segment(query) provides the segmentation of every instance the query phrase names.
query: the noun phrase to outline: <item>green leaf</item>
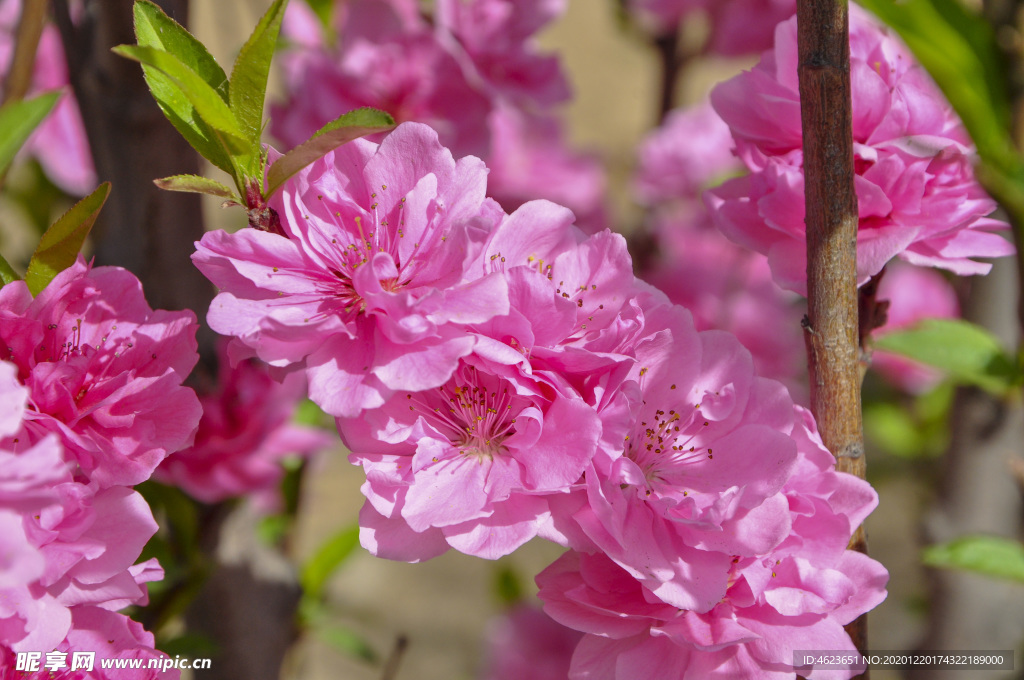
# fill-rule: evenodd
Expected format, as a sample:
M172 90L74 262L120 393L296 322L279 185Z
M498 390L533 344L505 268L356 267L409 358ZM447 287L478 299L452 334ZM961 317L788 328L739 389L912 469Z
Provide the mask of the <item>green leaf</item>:
M902 355L947 372L958 381L978 386L995 393L1005 393L1020 382L1020 371L995 337L985 329L965 321L948 319L933 319L923 321L908 329L889 333L877 339L874 346L878 349Z
M998 537L978 535L962 537L948 543L928 547L923 552L923 562L928 566L969 570L984 575L1024 582L1024 545L1017 541Z
M56 275L74 263L80 250L109 194L111 187L110 182L104 182L92 193L79 201L44 233L29 263L26 273L25 279L32 296L38 295Z
M52 109L61 93L60 91L54 91L33 98L8 103L0 107L0 173L5 172L21 147L33 131Z
M316 599L321 598L329 578L337 569L353 552L359 542L359 528L357 524L341 530L319 548L316 553L305 565L300 576L300 582L305 592L305 597Z
M214 89L225 102L228 98L227 77L221 68L203 46L182 27L164 14L160 8L147 0L138 0L134 7L136 37L140 45L166 50L195 72ZM185 94L172 80L157 69L143 64L144 76L152 95L167 118L197 152L217 167L234 176L236 172L230 153L222 139L200 116Z
M155 48L169 53L196 73L220 95L223 100L227 103L229 88L228 79L224 71L201 42L189 33L186 29L163 12L159 6L149 0L137 0L133 8L137 41L140 46Z
M8 262L0 255L0 287L7 284L20 279L20 278Z
M319 638L331 646L349 656L374 664L378 658L377 654L362 637L347 628L335 625L322 625L313 629Z
M507 607L520 603L524 597L524 591L520 575L511 563L507 562L498 564L494 575L493 588L500 602Z
M142 46L121 45L113 48L115 53L159 70L170 79L186 97L204 121L213 128L236 139L237 149L240 153L246 151L245 136L231 110L220 94L193 70L171 54L155 48Z
M276 0L261 19L254 31L239 53L233 67L229 90L229 103L242 128L248 139L258 144L262 129L262 119L269 71L286 5L288 0Z
M387 131L395 125L394 119L387 113L371 108L361 108L345 114L324 126L308 140L289 151L272 164L267 174L265 197L269 198L285 181L308 165L332 150L354 139L370 134Z
M215 180L200 176L188 174L170 176L153 181L159 188L170 191L196 193L205 194L241 203L241 199L230 188Z

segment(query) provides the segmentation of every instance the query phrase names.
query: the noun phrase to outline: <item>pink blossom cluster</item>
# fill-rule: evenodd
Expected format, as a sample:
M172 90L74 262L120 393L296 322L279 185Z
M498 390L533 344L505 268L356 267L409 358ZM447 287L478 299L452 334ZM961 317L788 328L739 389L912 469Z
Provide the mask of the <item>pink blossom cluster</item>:
M438 0L432 14L424 15L415 0L356 0L334 3L333 40L325 39L325 28L304 2L290 3L282 32L292 45L281 54L288 92L286 100L271 108L271 133L289 147L300 143L327 122L352 109L366 105L390 112L398 122L415 121L429 124L456 155L473 154L485 160L492 169L492 195L508 211L533 198L546 198L571 207L588 232L604 228L603 173L593 158L569 149L553 106L569 99L569 86L557 57L541 52L534 42L537 32L564 12L566 0Z
M579 631L558 624L537 607L519 603L503 615L489 623L486 633L486 662L480 680L520 680L527 677L533 680L564 680L568 677L572 655L583 634Z
M65 89L54 109L33 134L25 145L25 150L39 161L46 175L61 189L73 195L86 195L96 186L97 180L81 114L70 88L64 50L56 27L46 23L41 36L35 60L30 96L60 88ZM0 0L0 75L9 71L13 57L18 20L20 16L22 0Z
M736 56L759 52L771 46L773 29L776 24L794 15L796 11L796 0L629 0L628 7L648 30L661 34L678 32L680 24L701 15L709 24L709 33L704 49L707 53L726 56Z
M81 257L33 298L22 280L0 288L0 525L0 652L5 658L16 651L94 651L108 658L150 658L160 653L153 651L153 636L116 610L148 600L145 583L162 578L163 571L155 559L134 564L157 526L147 502L131 486L147 479L164 457L190 443L201 412L193 391L180 385L197 360L194 316L189 312L154 311L147 306L137 279L127 271L110 267L92 268ZM177 672L144 677L177 677Z
M640 648L702 667L736 663L793 678L792 648L853 649L841 626L883 599L886 573L876 562L844 550L851 533L877 503L868 484L837 472L807 413L795 406L782 384L757 376L750 353L728 332L697 331L689 313L634 277L624 238L606 231L588 236L574 225L570 210L544 200L527 202L509 215L487 197L486 167L475 157L454 158L427 126L405 122L378 144L359 140L338 149L299 173L271 202L281 217L284 232L211 232L200 241L193 261L221 290L207 317L214 330L234 337L237 350L254 354L284 373L305 371L311 398L335 417L339 433L365 474L361 543L376 555L415 563L451 549L495 559L540 535L574 550L540 579L550 616L588 634L575 655L571 677L594 677L592 653L599 648L604 677L636 678L635 669L607 675ZM623 583L615 588L617 600L583 602L585 586L572 582L572 560L593 561ZM568 587L549 587L554 571L564 575ZM572 614L595 605L604 615Z
M155 479L177 487L202 502L213 503L236 497L249 497L258 509L269 512L280 509L279 485L284 475L283 460L291 455L307 459L331 445L335 439L317 428L298 425L293 422L298 402L305 394L305 384L300 373L292 373L281 384L270 377L266 366L252 359L243 359L232 367L227 351L220 351L219 373L215 388L200 396L203 413L192 445L165 459L156 471Z
M648 210L647 226L655 239L657 252L646 260L642 276L692 313L698 330L720 329L734 333L752 354L759 374L785 382L795 396L805 394L800 313L793 295L775 286L765 257L729 242L715 227L711 215L699 196L704 190L743 170L731 150L732 144L729 129L706 101L694 107L672 111L663 124L646 138L639 147L635 194Z
M972 258L1005 256L1013 251L1008 241L995 232L1007 225L987 216L996 206L977 183L972 172L973 148L957 117L929 77L900 42L861 9L851 7L850 35L855 181L860 217L857 248L859 282L863 284L895 256L914 265L937 267L962 275L986 273L991 265ZM797 30L795 18L776 27L774 48L765 52L756 67L716 87L711 96L715 109L730 126L738 154L751 173L707 193L717 225L732 241L767 255L776 281L785 288L804 293L806 272L802 140L797 71Z

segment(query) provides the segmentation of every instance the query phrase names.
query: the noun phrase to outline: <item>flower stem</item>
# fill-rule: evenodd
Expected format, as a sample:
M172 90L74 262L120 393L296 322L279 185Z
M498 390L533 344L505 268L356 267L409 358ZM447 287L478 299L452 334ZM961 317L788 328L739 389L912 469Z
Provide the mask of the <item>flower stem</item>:
M31 85L36 53L45 22L47 9L47 0L24 0L17 30L14 53L9 72L4 83L3 103L23 100Z
M805 324L810 378L811 406L825 446L837 457L837 469L865 478L865 466L860 393L858 299L856 265L858 210L854 184L851 93L849 55L848 0L798 0L799 82L803 137L807 246L808 318ZM858 650L866 650L867 623L865 614L846 628ZM861 526L850 541L851 549L866 552L865 534Z

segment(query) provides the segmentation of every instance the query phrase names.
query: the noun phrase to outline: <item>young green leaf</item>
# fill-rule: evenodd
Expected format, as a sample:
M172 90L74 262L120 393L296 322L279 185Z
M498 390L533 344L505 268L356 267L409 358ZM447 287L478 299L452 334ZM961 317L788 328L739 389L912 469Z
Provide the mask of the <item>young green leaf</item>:
M153 181L159 188L170 191L184 192L205 194L241 203L241 198L227 186L215 180L200 176L188 174L170 176Z
M330 29L332 24L334 5L333 0L307 0L307 3L323 24L325 28Z
M233 141L230 137L234 137L238 152L245 152L249 146L244 142L245 136L227 103L216 90L212 87L193 70L173 55L155 48L142 46L121 45L112 49L115 53L159 70L170 79L186 97L204 121L213 128L229 136L229 144Z
M362 136L386 131L395 126L394 119L387 113L371 108L361 108L345 114L324 126L309 139L286 153L272 164L267 174L265 197L269 198L287 179L311 163L339 146Z
M20 278L8 262L0 255L0 287L7 284L20 279Z
M377 654L362 637L347 628L341 626L325 624L314 628L315 633L326 643L345 654L370 663L375 663L377 659Z
M61 93L60 91L53 91L34 98L7 103L0 108L0 173L5 171L13 160L18 151L33 131L52 109Z
M923 552L923 562L928 566L969 570L984 575L1024 582L1024 546L1018 541L999 537L978 535L959 538L947 543L928 547Z
M319 548L316 553L305 565L300 576L300 581L306 597L317 601L321 597L330 577L352 552L359 543L359 529L358 524L344 529L336 534Z
M189 33L186 29L163 12L159 6L149 0L137 0L133 8L136 37L140 46L155 48L169 53L191 69L216 91L226 102L228 99L228 80L224 71L201 42Z
M59 273L74 263L79 252L109 194L111 187L110 182L105 182L89 195L82 199L52 225L43 235L38 246L29 263L25 279L32 296L37 295Z
M894 332L885 335L875 341L876 348L905 356L947 372L954 378L962 382L973 384L995 393L1004 393L1020 383L1020 371L997 339L985 329L965 321L948 319L932 319L923 321L908 329Z
M258 144L262 128L262 119L269 71L286 5L288 0L275 0L258 24L254 31L240 51L233 67L229 89L229 100L230 106L248 139Z

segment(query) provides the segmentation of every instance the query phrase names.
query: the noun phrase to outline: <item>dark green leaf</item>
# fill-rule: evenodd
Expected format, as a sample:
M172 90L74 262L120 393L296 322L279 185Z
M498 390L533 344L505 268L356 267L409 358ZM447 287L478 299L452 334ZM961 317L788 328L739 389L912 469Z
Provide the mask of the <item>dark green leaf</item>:
M305 592L305 597L317 599L322 596L327 583L330 577L337 569L353 552L359 542L359 525L354 525L339 532L321 546L314 556L305 564L300 577L300 582Z
M494 575L494 590L499 600L507 607L515 605L519 603L523 600L523 589L520 575L511 563L499 563L496 571Z
M262 129L262 119L269 71L286 5L288 0L275 0L258 24L254 31L239 53L233 68L230 82L229 95L230 106L248 139L255 143L259 142Z
M60 91L54 91L33 98L8 103L0 107L0 173L6 171L16 154L33 131L52 109L61 93Z
M315 633L325 642L347 655L371 663L376 663L378 656L365 640L349 629L335 625L323 625L315 628Z
M121 45L112 49L115 53L159 70L171 80L185 96L206 123L217 130L237 139L237 147L240 152L246 149L245 136L228 105L216 90L212 87L193 70L173 55L155 48L142 46Z
M53 224L43 235L29 263L26 273L25 279L32 296L37 295L59 273L74 263L80 250L109 194L111 186L109 182L104 182L92 193L81 200Z
M289 151L271 165L267 175L265 195L268 199L287 179L330 151L354 139L370 134L387 131L395 125L393 118L387 113L371 108L361 108L345 114L324 126L308 140Z
M885 335L875 341L875 348L902 355L947 372L958 381L975 385L996 393L1004 393L1018 383L1020 378L1019 370L994 336L983 328L965 321L945 319L930 319L922 322L906 330L897 331Z
M154 180L154 182L159 188L170 191L197 193L205 194L239 202L242 200L228 187L215 180L200 176L186 174L172 176Z
M21 278L4 258L0 255L0 287L7 284L20 279Z
M171 54L201 77L208 84L227 102L229 89L227 75L202 43L193 36L181 25L165 14L159 6L149 0L138 0L133 7L137 41L140 46L152 47Z
M923 553L923 560L926 565L937 567L963 569L990 576L1024 582L1024 545L1017 541L993 536L966 536L947 543L926 548Z

